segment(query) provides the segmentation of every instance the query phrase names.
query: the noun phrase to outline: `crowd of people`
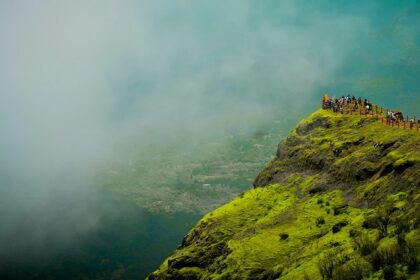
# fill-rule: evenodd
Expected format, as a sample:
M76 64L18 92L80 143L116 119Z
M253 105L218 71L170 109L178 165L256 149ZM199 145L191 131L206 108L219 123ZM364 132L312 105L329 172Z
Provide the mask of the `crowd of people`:
M362 99L361 97L356 98L354 95L344 95L338 98L335 95L329 98L328 94L324 93L322 103L322 108L331 110L336 113L345 113L345 109L349 113L360 111L360 114L369 115L373 115L385 117L386 121L386 124L394 126L395 123L399 126L400 122L403 122L404 124L408 123L410 129L412 129L417 120L413 117L404 122L404 118L403 113L399 111L385 110L377 106L372 104L372 102L366 99ZM420 127L420 119L417 122L417 127Z
M387 110L386 115L386 122L387 124L391 124L397 122L397 121L401 121L403 120L403 116L401 112L397 112L389 110ZM414 121L413 119L412 121Z
M323 98L322 107L324 109L330 109L334 111L335 112L343 112L345 107L346 108L347 108L354 111L361 109L359 108L364 108L365 110L369 112L373 110L373 106L371 102L365 98L363 101L361 97L356 98L354 95L352 97L349 93L348 95L337 98L335 96L329 97L328 94L324 94Z

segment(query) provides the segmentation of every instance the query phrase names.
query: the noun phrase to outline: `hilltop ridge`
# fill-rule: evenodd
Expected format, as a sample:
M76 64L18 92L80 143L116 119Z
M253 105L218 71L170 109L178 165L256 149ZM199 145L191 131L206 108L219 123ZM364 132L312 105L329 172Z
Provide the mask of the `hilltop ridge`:
M284 141L279 144L276 156L261 172L254 181L254 189L248 191L221 207L205 215L185 237L177 250L148 279L418 279L420 258L420 219L419 215L420 189L420 132L394 129L380 124L375 119L352 115L342 115L323 110L318 110L300 122Z

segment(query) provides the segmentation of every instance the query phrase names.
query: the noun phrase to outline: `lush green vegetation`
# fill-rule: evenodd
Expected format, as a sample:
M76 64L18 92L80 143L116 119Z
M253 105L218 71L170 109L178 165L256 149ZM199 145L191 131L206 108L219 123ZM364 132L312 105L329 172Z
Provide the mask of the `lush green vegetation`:
M299 124L278 147L277 155L258 176L254 183L256 188L244 193L225 205L206 215L190 232L184 239L181 246L148 279L418 279L420 275L420 208L420 134L412 131L393 129L382 125L371 119L357 116L337 115L327 111L317 111Z
M279 140L286 135L288 130L292 127L293 115L286 117L279 115L273 119L256 124L250 124L241 128L236 127L221 135L208 136L202 139L192 139L185 135L175 135L168 139L144 146L131 148L135 153L118 157L104 166L98 177L98 183L100 187L134 202L137 206L152 212L183 212L204 214L227 202L243 191L250 188L255 177L264 165L271 157Z

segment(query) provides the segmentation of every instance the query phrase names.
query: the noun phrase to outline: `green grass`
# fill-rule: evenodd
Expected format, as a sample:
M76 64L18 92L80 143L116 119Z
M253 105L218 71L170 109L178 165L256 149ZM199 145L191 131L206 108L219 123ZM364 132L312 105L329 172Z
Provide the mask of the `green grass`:
M419 270L419 232L420 220L418 216L420 197L420 133L390 128L365 117L342 115L320 110L314 113L300 123L279 146L278 156L263 169L255 182L256 187L206 215L184 239L183 243L150 278L159 280L189 274L190 279L397 279L413 279ZM224 250L214 250L215 244Z

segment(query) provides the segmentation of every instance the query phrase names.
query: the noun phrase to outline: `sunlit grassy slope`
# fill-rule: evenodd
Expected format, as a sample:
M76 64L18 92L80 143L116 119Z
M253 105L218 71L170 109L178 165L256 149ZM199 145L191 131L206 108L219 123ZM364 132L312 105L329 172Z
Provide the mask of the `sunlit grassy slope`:
M254 182L255 188L234 199L225 205L206 215L189 233L178 248L148 279L408 279L419 279L420 234L420 132L389 128L371 119L358 116L339 115L320 110L303 120L278 147L277 155L258 176Z

